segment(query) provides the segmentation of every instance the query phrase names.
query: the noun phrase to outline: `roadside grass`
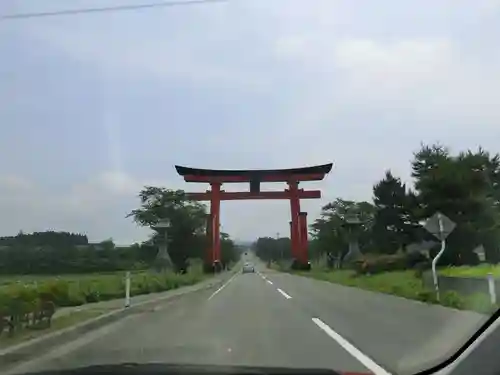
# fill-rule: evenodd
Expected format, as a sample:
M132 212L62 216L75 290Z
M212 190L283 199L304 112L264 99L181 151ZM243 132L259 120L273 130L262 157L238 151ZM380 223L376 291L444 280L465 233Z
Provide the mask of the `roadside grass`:
M17 275L1 276L0 281L0 295L9 296L20 290L33 290L38 292L50 290L52 294L56 294L56 307L75 306L87 303L103 301L123 297L125 292L125 272L113 272L111 273L75 274L51 276L47 275ZM202 271L202 267L197 265L192 267L188 273L183 275L170 272L138 271L131 272L131 296L165 291L197 283L208 277Z
M94 273L82 274L71 274L49 275L38 275L34 274L22 275L4 275L0 276L0 290L9 286L22 284L23 285L35 285L39 283L51 280L55 281L62 280L69 282L90 282L98 280L100 281L113 280L118 276L123 278L125 274L125 271L117 271L113 272ZM137 271L131 271L131 275L139 275L147 273L148 271Z
M353 270L338 270L330 271L314 269L308 272L300 271L295 273L300 275L331 282L344 285L382 293L396 295L407 298L414 299L424 299L423 295L426 291L420 279L415 276L415 271L398 271L382 273L374 275L357 275Z
M443 292L438 303L434 290L429 289L424 286L421 278L417 277L415 270L397 271L388 272L372 275L357 275L355 271L351 270L328 270L323 268L313 269L309 272L299 271L290 271L282 268L278 268L283 271L289 272L303 276L361 289L392 295L423 302L431 304L437 304L448 307L463 310L468 310L486 314L491 314L500 307L499 305L492 305L487 294L477 294L469 296L462 296L455 292Z
M75 311L55 319L53 319L51 326L47 328L35 330L30 329L22 330L15 335L10 337L4 332L0 337L0 349L6 348L18 344L22 342L42 336L52 332L54 332L99 316L109 311L110 310L98 309L88 309L80 311Z
M490 273L495 277L500 277L500 266L496 265L483 264L476 266L469 266L449 267L439 270L439 273L445 276L462 277L486 277Z
M49 331L70 325L85 319L99 315L110 309L98 305L79 310L77 307L74 311L59 315L54 313L59 307L78 306L90 303L124 298L125 292L125 271L115 273L50 276L36 276L30 275L3 277L0 286L0 348L4 341L12 343L27 339ZM211 276L203 273L202 264L190 268L188 274L178 274L171 272L139 271L131 273L131 296L162 292L198 283ZM44 323L52 316L53 326L49 327ZM8 337L10 331L13 337Z
M126 271L118 271L114 272L97 273L83 274L72 274L50 275L8 275L0 276L0 293L5 290L14 286L23 286L36 287L46 282L66 282L71 287L83 287L91 285L104 284L110 284L121 283L125 278ZM132 280L142 280L153 275L157 276L159 273L149 270L136 270L131 272L131 276ZM202 272L197 268L191 271L190 271L188 275L198 274Z
M33 319L35 302L43 295L52 295L56 307L71 306L76 306L66 310L64 314L54 315L50 327L45 324L27 325L28 320L14 319L23 324L15 326L14 335L9 335L8 327L0 327L0 349L56 331L96 317L116 309L115 304L97 304L78 307L87 303L123 298L125 293L125 272L107 272L109 273L75 274L53 276L43 275L32 275L6 276L0 277L0 319L24 318L29 317ZM213 274L204 274L202 262L195 264L193 262L188 273L183 275L171 272L137 271L131 271L131 296L140 295L166 291L195 284L213 276ZM238 263L232 265L230 273L238 272Z
M280 271L285 271L286 267L284 264L280 264L274 262L272 262L269 268L273 270Z

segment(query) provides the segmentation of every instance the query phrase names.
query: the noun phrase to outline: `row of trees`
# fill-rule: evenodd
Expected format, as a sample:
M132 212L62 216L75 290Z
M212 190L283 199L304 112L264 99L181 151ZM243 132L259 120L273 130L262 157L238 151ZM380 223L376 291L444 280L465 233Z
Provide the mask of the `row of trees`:
M484 249L486 261L496 264L500 259L500 155L487 152L481 148L475 151L468 150L453 155L448 148L438 144L424 145L414 155L411 165L413 188L409 187L388 169L381 180L374 184L372 202L362 201L358 202L339 198L323 207L320 215L310 227L310 257L317 257L329 254L339 257L344 257L348 250L349 236L357 236L362 253L393 254L399 250L406 251L412 248L428 249L432 255L440 248L435 239L422 226L422 222L439 211L458 224L447 240L447 250L441 259L441 264L458 265L479 263L478 256L474 250L481 245ZM269 238L258 240L255 245L256 252L266 259L270 257L276 260L283 251L277 240ZM347 224L354 218L359 221L354 229ZM289 245L285 253L290 254Z
M140 207L129 214L138 225L154 228L161 222L168 221L168 227L164 229L168 239L168 250L171 260L177 268L184 269L187 265L187 259L192 258L205 259L206 251L208 244L206 235L207 209L204 204L187 199L186 194L183 190L172 190L160 187L147 186L138 194L141 202ZM227 233L221 233L221 261L223 266L235 261L240 257L241 251L234 243ZM152 234L149 243L160 245L165 237L157 231Z
M280 259L285 260L291 260L292 256L291 251L291 242L290 238L286 237L275 238L267 237L262 237L257 239L256 243L253 243L252 248L255 254L261 259L266 262Z
M357 202L339 199L323 207L320 218L315 221L311 227L313 255L329 252L346 252L348 234L345 223L350 215L356 215L361 221L357 234L363 253L373 253L392 254L401 248L404 252L411 245L429 243L435 239L421 226L422 222L439 211L458 224L447 240L447 250L442 258L442 263L457 265L478 263L478 257L474 249L482 245L485 251L486 260L495 263L499 261L500 227L500 158L498 154L493 155L481 148L476 151L467 150L454 155L444 145L423 145L411 162L413 189L408 188L400 179L387 170L384 177L373 186L373 202ZM430 253L438 250L433 246Z
M26 234L21 231L15 236L8 236L0 237L0 247L21 245L34 247L41 246L49 246L57 248L62 248L68 246L80 246L89 244L88 237L84 234L64 232L49 231L39 232L35 232L28 234Z
M116 247L112 240L107 240L94 244L87 243L83 244L79 237L67 232L38 232L30 234L21 233L17 236L9 237L8 245L3 245L0 249L0 274L50 274L95 272L112 271L147 267L156 257L157 249L147 243L134 245L126 247ZM76 241L68 241L69 237Z
M97 272L147 268L154 266L157 261L158 250L163 238L155 231L146 242L126 247L116 247L111 239L94 244L90 244L86 235L63 232L46 231L27 234L21 232L16 236L4 237L0 238L0 274L51 274ZM189 265L189 259L204 259L208 245L205 234L206 218L206 207L200 203L187 200L184 192L180 190L172 190L156 187L146 187L139 193L140 207L127 215L141 226L153 227L162 220L168 219L170 225L167 230L168 251L175 268L185 270ZM223 265L238 260L241 252L226 232L221 234L221 258Z

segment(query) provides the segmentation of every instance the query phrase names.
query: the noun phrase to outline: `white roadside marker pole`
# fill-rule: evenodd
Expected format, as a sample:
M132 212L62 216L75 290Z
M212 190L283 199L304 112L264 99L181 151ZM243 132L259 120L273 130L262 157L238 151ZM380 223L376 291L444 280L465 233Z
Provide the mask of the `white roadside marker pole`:
M126 272L125 285L125 306L126 308L130 306L130 271L128 271Z

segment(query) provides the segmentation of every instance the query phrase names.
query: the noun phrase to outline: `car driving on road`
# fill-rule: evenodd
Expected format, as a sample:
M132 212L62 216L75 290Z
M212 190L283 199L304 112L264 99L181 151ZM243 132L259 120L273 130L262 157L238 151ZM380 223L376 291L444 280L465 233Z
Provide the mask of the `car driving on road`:
M253 264L249 263L245 263L242 270L242 273L254 273L255 271Z

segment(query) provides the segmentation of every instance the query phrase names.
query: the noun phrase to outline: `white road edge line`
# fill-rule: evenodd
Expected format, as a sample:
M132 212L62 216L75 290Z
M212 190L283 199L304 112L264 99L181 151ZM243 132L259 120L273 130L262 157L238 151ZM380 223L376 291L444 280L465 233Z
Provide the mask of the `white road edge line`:
M273 282L269 280L266 280L268 284L273 285Z
M283 289L277 288L277 291L282 294L285 298L289 299L293 298L292 297L282 290Z
M6 371L3 375L13 375L36 372L43 364L63 357L88 344L114 331L119 327L125 324L138 315L132 314L110 324L84 334L80 337L63 345L59 345L51 349L46 353L34 358L18 363Z
M329 336L334 340L345 350L372 372L376 375L392 375L380 366L354 346L345 339L331 328L328 325L318 318L312 318L312 321Z
M209 300L210 300L216 295L230 283L238 274L239 273L235 273L230 279L225 282L227 283L225 283L213 293L212 293L208 299Z

